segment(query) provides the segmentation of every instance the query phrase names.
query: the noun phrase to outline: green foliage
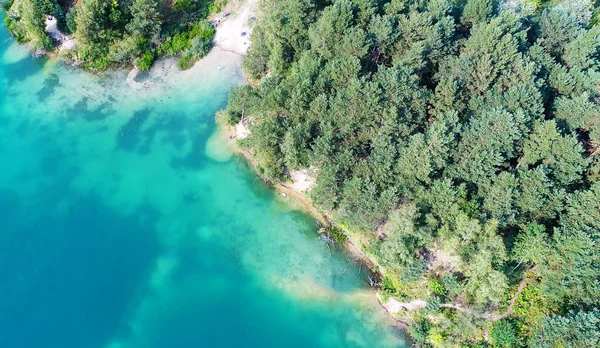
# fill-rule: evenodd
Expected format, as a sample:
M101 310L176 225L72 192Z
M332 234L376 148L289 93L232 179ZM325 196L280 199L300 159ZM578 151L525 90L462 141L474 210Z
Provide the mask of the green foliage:
M344 231L339 228L335 226L331 226L331 227L327 229L327 233L333 238L336 243L340 244L344 244L348 238L348 237Z
M419 344L423 344L427 341L431 327L430 323L425 319L424 319L410 326L409 333L411 337L415 342Z
M132 18L126 26L127 32L131 35L146 38L151 38L157 35L160 31L162 22L161 15L159 12L157 2L152 0L134 0L130 8Z
M177 66L182 70L186 70L192 68L196 61L197 61L197 57L193 56L194 55L183 54L179 59L177 62Z
M172 5L175 10L183 12L192 12L196 11L202 6L205 4L205 1L199 0L174 0Z
M394 280L388 276L385 276L381 281L381 288L386 292L391 293L393 294L398 292L398 290Z
M494 13L495 9L495 0L467 0L462 12L461 21L464 25L472 25L489 20Z
M5 22L10 32L16 37L19 42L29 42L34 49L51 49L53 45L52 41L45 31L45 23L44 10L49 5L54 4L43 1L39 2L34 0L21 0L16 2L12 2L9 8ZM54 14L54 6L49 6L50 13Z
M136 66L142 71L149 70L151 67L155 59L155 52L151 51L143 54L142 57L137 60L136 61Z
M527 339L533 336L533 331L543 317L551 311L551 308L547 302L546 298L543 296L538 287L531 285L527 285L518 297L515 303L514 315L520 319L519 332L520 337Z
M452 346L482 341L485 317L467 313L499 314L498 305L506 303L522 278L529 277L527 286L515 301L514 319L499 321L493 330L495 345L511 346L532 336L544 315L564 314L571 308L600 306L599 229L600 115L600 29L589 27L589 2L547 1L440 0L436 1L370 0L309 1L266 1L267 10L254 29L251 48L242 65L257 87L237 87L232 93L224 118L233 124L244 118L252 133L247 142L256 154L260 174L270 181L284 180L287 170L317 167L316 187L310 192L314 202L337 220L373 242L368 246L389 278L389 292L411 298L435 297L443 300L425 331L413 324L417 342ZM443 303L458 304L469 311L454 310Z
M71 34L76 32L77 30L76 18L77 16L77 8L74 8L66 14L66 25L67 33Z
M8 1L4 0L3 5L6 9L5 23L13 35L21 42L30 42L36 48L50 49L54 45L45 32L44 14L52 15L57 19L59 28L65 33L74 35L77 40L77 49L71 54L72 58L83 62L83 67L92 70L103 70L112 65L136 64L145 67L153 61L147 52L154 51L159 55L182 55L179 65L184 68L188 68L198 59L204 56L210 51L215 30L211 24L205 19L209 12L208 7L217 10L219 5L224 5L223 1L201 0L187 0L175 2L172 7L156 1L146 0L85 0L73 3L68 1L46 0L30 0Z
M531 347L598 347L600 344L600 310L595 308L587 312L582 311L578 312L571 311L567 315L559 316L546 317L536 332L531 342Z
M503 319L494 323L490 331L490 336L495 347L512 347L516 345L517 341L516 330L515 325L513 321L509 319Z
M163 43L157 49L160 54L176 55L179 52L181 52L191 47L191 41L189 37L189 32L181 32L183 33L178 33L173 36L167 37Z
M447 291L443 283L441 283L439 279L435 278L433 278L428 281L429 288L434 294L441 295L446 295Z
M4 11L8 11L11 7L13 4L14 0L3 0L1 1L0 2L0 9L2 9Z
M161 54L175 55L182 52L182 54L177 64L180 69L185 70L191 68L196 61L206 55L212 47L212 42L215 32L214 27L206 20L202 20L193 26L190 30L177 33L173 36L168 37L156 50Z

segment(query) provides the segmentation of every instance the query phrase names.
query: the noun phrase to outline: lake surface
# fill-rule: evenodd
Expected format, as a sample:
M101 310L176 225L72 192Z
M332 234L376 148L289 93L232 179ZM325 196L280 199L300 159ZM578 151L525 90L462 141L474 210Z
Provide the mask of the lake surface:
M126 71L96 77L48 60L33 59L24 48L14 44L4 27L0 28L0 347L12 348L257 347L395 347L406 345L364 285L364 276L356 265L338 250L331 250L318 239L316 222L296 209L260 181L241 160L223 150L224 143L215 136L214 113L226 105L228 91L242 80L235 65L176 76L170 81L137 92L125 83Z

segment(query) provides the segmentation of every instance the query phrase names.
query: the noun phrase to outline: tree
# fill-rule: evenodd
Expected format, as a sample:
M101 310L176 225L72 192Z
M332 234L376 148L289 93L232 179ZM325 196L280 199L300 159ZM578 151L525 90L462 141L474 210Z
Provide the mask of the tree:
M286 171L306 167L317 167L316 186L309 195L335 222L355 233L392 283L398 284L394 297L432 302L427 331L412 330L420 340L432 344L473 345L491 319L515 314L522 321L500 320L491 331L497 346L508 346L526 341L540 323L522 313L532 307L523 300L525 291L533 291L542 305L535 316L567 314L569 310L598 306L600 277L598 248L600 141L599 101L600 69L600 30L586 25L586 8L573 1L485 0L397 0L267 1L266 21L257 26L245 67L258 84L250 93L235 92L228 111L233 122L241 118L240 105L253 104L243 111L254 132L247 142L257 155L264 178L284 181ZM497 307L508 298L510 311L505 314ZM432 293L432 283L445 291Z
M591 348L600 346L600 312L596 307L590 311L586 312L582 311L578 312L570 311L567 315L559 316L546 317L543 322L539 327L531 341L532 346L537 348L554 347L587 347Z
M45 27L44 14L42 9L36 1L32 0L23 0L17 3L18 8L18 12L21 17L21 21L24 28L25 34L24 34L34 47L38 49L47 49L53 47L52 42L45 31Z
M520 138L518 127L513 115L505 111L496 109L483 113L479 116L471 119L468 129L463 134L462 140L459 143L452 172L455 177L474 182L479 183L487 182L499 168L505 165L507 160L511 159L514 155L514 149L516 141Z
M578 140L575 136L562 136L558 131L555 120L536 124L530 138L524 143L523 150L523 156L520 163L528 165L543 164L556 181L566 186L575 182L580 182L582 178L581 176L589 162L584 156L584 150Z
M162 20L161 21L161 16L158 10L158 4L156 1L148 0L134 0L130 8L130 10L132 17L131 21L127 24L126 29L131 35L148 39L152 38L160 32Z
M466 4L461 17L461 21L464 25L468 25L472 26L477 23L486 21L490 19L494 13L496 5L494 0L467 0Z
M495 347L512 347L516 345L518 340L516 333L516 329L514 323L509 319L503 319L496 322L492 327L490 331L490 335Z
M82 60L89 62L90 68L106 68L110 63L107 57L109 50L110 42L116 39L117 33L111 27L111 23L109 19L109 15L111 7L110 2L99 0L84 0L78 10L75 21L77 30L75 34L78 42L78 53Z

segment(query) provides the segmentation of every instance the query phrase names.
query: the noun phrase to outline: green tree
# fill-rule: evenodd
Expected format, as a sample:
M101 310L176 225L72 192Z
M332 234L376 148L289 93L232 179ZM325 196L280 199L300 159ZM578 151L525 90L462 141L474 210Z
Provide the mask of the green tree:
M563 316L558 316L546 317L543 322L537 330L531 341L531 345L536 348L565 347L587 347L591 348L600 346L600 312L596 307L590 311L586 312L583 311L577 312L572 311Z
M489 20L493 16L496 6L495 0L467 0L462 12L461 21L464 25L472 25Z
M513 347L517 345L518 339L516 333L516 329L514 323L509 319L503 319L496 322L492 327L490 331L490 335L493 343L495 347Z
M134 0L130 8L130 10L132 17L131 21L126 26L127 30L131 35L149 39L159 34L162 22L160 13L158 10L158 4L156 1L148 0Z
M561 184L566 186L575 182L580 182L582 178L582 174L589 162L584 156L584 149L575 136L563 136L559 133L555 121L553 120L536 124L530 137L524 144L523 149L523 156L520 163L530 165L543 164L553 178Z

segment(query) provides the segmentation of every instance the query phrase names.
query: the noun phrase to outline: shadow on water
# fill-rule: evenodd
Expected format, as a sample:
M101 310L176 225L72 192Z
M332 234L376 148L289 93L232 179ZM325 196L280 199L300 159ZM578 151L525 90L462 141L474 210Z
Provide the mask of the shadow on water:
M181 157L177 156L171 160L171 166L175 169L182 169L199 170L204 168L208 162L208 158L205 153L206 140L207 140L210 134L210 130L204 131L202 130L197 132L191 132L192 139L191 140L192 145L190 151L185 155Z
M156 234L151 227L158 215L152 208L144 207L129 216L123 216L118 212L101 204L97 196L69 197L69 204L57 204L55 195L39 194L34 207L27 206L14 192L4 191L0 193L0 218L3 222L3 232L0 236L0 243L3 247L0 253L0 280L0 346L16 348L35 347L100 347L115 333L121 321L137 298L139 284L145 283L154 261L160 250ZM27 219L29 210L37 211L39 215Z
M141 129L150 116L151 108L145 108L134 112L132 116L118 131L116 141L118 149L122 149L128 151L134 151L138 150L144 140L141 134Z
M105 102L93 108L92 107L88 98L80 98L73 106L65 108L67 119L65 119L65 123L66 122L74 120L81 118L86 121L91 122L103 121L110 116L116 112L111 102Z
M51 74L45 79L42 87L36 94L40 102L44 101L53 94L56 89L56 88L61 86L59 78L60 77L56 74Z
M188 136L187 133L188 132L187 128L190 122L184 113L170 113L166 114L162 114L160 118L143 133L148 137L153 139L157 132L167 133L162 137L161 144L168 144L179 150L187 143Z
M97 121L101 121L105 119L117 111L112 107L112 102L104 102L92 110L88 110L82 115L84 120L91 122Z

